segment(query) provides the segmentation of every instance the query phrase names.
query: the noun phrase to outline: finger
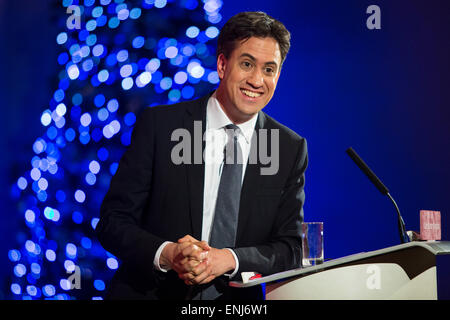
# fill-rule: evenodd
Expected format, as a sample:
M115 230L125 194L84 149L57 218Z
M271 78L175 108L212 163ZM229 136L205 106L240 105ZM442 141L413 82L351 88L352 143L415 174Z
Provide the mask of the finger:
M205 241L201 241L195 244L197 245L203 249L204 250L209 251L211 248L207 242Z
M183 248L184 252L183 253L184 255L197 260L202 261L208 257L208 253L211 249L211 247L204 241L200 242L198 242L189 247L190 246Z
M187 281L192 281L196 278L195 277L192 273L188 272L185 273L180 273L179 272L178 277L181 279L186 282Z
M193 255L198 251L202 250L201 248L196 245L191 243L187 246L182 248L181 253L184 257L191 258L193 258Z
M207 261L203 261L205 262L200 263L196 266L192 268L191 273L192 274L196 277L197 277L203 273L207 270L208 266L209 265Z
M194 238L190 235L188 234L183 237L179 239L178 238L178 243L191 242L199 242L198 240Z
M183 259L189 258L190 253L191 253L194 248L192 248L193 244L189 242L185 242L187 243L182 243L177 245L176 252L174 259L175 260L178 262L183 261Z
M210 282L215 279L215 276L213 275L208 276L206 279L203 280L203 281L196 283L199 284L205 284Z
M209 264L205 261L191 271L187 272L179 272L177 276L185 282L189 282L189 284L196 284L201 281L202 281L207 277L208 277L211 272L211 268L208 269Z
M178 244L178 249L180 252L187 248L191 247L195 244L192 242L183 242Z
M194 260L202 261L206 257L205 251L200 247L195 244L191 244L182 250L182 255L191 259L196 259Z
M207 267L202 273L197 276L192 280L190 281L196 284L207 283L216 277L210 272L212 272L212 268L211 267Z
M196 285L195 281L194 283L193 280L186 279L184 280L183 280L185 284L191 286Z
M174 258L173 260L173 264L179 266L181 266L185 264L189 261L189 257L185 257L182 253L183 252L179 252Z
M211 248L207 242L205 241L199 241L191 236L189 234L178 240L178 243L190 243L188 242L194 243L200 247L204 250L210 250Z
M196 260L185 258L182 260L176 262L178 263L174 264L173 269L178 273L185 273L192 272L193 269L198 266L201 262Z
M194 260L188 260L183 266L186 270L188 272L193 272L201 263L200 261Z
M208 283L217 277L212 273L212 267L209 263L208 266L206 270L200 275L193 280L191 280L196 282L196 284L204 284Z

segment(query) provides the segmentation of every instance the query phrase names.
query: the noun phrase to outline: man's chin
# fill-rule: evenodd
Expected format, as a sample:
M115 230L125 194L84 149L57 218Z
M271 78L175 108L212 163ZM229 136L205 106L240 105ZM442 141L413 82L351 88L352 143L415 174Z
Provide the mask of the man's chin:
M249 110L239 110L238 117L239 118L238 122L241 123L248 121L254 117L258 113L260 109L255 109L251 111Z
M247 117L251 117L258 113L258 112L264 108L264 106L259 104L250 104L252 105L246 104L242 104L244 105L239 106L238 110L239 110L241 114L247 116Z

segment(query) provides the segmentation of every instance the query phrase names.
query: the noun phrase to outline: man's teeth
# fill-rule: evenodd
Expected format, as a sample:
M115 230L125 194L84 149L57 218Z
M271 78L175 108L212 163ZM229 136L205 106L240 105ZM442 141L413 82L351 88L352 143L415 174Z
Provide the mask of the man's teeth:
M241 91L246 95L250 97L254 97L252 98L258 97L262 94L254 92L253 92L246 90L242 89Z

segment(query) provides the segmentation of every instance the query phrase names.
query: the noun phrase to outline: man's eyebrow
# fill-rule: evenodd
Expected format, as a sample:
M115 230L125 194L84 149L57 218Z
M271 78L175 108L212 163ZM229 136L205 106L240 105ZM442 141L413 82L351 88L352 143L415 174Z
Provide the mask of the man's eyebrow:
M251 55L247 53L244 53L240 55L241 59L243 57L248 57L250 60L255 61L256 61L256 58ZM273 65L278 66L278 64L274 61L268 61L270 62L266 62L265 65Z

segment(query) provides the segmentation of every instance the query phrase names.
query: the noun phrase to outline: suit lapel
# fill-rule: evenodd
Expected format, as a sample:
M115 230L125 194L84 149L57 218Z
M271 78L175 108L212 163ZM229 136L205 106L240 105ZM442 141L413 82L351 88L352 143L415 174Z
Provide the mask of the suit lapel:
M260 184L260 176L261 164L258 156L256 156L256 163L250 163L250 158L246 168L243 184L241 191L240 205L238 223L236 244L240 244L240 239L243 235L244 230L252 209L254 199L256 198L257 188ZM258 115L258 119L255 126L254 137L256 134L256 140L253 136L252 141L250 154L258 155L259 130L264 128L266 119L264 114L261 110Z
M210 94L189 105L186 110L186 114L184 118L184 127L189 131L191 139L191 164L185 165L187 172L188 194L190 205L190 212L192 236L196 239L201 240L202 226L203 209L204 171L205 167L203 159L203 152L205 145L203 138L206 128L206 107Z

